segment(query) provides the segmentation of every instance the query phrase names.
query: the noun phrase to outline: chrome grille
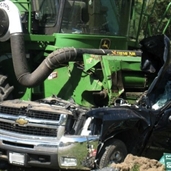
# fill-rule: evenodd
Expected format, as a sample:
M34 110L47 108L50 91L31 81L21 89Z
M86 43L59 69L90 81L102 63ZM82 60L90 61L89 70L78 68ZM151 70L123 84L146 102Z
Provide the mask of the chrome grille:
M8 114L16 116L20 116L20 115L29 117L37 119L41 119L54 120L59 120L60 115L55 113L46 112L33 110L26 110L26 108L16 108L1 106L0 109L0 113Z
M16 115L24 115L25 113L25 111L24 110L19 108L15 108L2 106L0 108L0 112L5 114Z
M20 126L9 123L4 122L0 121L0 129L3 130L13 132L24 134L38 136L54 137L58 136L57 135L57 129L49 128L33 127L34 126L20 127Z
M38 136L49 137L57 137L58 129L60 125L65 123L65 119L67 114L71 114L71 112L70 111L58 106L53 106L46 104L35 102L30 102L19 100L8 100L10 101L5 101L1 103L0 104L0 130L3 131L7 131L10 133L15 133L19 134L35 136L40 137Z

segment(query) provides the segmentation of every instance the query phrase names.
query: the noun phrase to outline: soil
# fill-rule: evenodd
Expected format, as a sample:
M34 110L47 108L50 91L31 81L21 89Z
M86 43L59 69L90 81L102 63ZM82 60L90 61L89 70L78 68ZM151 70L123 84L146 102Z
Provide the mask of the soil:
M163 164L162 164L158 161L153 159L149 159L144 157L140 157L134 156L130 154L128 154L123 163L117 164L112 164L111 167L116 169L113 170L120 171L165 171L165 168Z

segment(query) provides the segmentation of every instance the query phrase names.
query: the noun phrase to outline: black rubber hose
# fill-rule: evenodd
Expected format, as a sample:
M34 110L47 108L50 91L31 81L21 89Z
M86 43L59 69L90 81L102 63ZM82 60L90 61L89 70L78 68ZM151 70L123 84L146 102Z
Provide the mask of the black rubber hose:
M93 49L85 49L65 48L59 49L49 54L39 66L31 73L30 72L27 62L26 58L25 49L24 34L22 33L15 33L11 35L10 39L11 43L11 47L13 64L16 77L20 84L27 87L33 87L38 85L44 81L50 74L53 70L60 67L61 65L70 61L79 61L84 53L93 54L97 54L101 55L109 53L111 53L111 50Z

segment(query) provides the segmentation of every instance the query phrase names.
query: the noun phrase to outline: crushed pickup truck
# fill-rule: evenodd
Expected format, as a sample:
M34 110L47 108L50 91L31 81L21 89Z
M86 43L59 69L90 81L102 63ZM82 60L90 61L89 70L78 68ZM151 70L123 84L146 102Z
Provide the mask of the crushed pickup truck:
M148 89L135 105L130 105L120 98L113 107L101 107L89 110L79 106L71 102L62 100L55 97L47 98L35 102L31 102L20 100L8 100L0 103L0 152L1 168L6 169L9 165L24 169L29 167L32 171L33 167L56 169L90 170L96 168L102 168L107 166L113 162L117 163L122 162L128 153L158 159L162 156L163 153L171 152L171 136L170 132L171 126L171 72L170 41L166 35L159 35L144 39L140 42L142 50L142 61L141 65L143 72L152 72L157 71L158 74Z

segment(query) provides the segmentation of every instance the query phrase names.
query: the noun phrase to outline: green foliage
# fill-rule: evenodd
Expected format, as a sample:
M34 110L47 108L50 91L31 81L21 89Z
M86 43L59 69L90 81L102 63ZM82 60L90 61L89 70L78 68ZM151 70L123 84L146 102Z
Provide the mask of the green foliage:
M146 4L143 12L143 16L141 26L141 30L143 30L145 37L157 34L165 34L169 37L171 37L171 26L170 22L171 18L171 13L170 6L171 8L170 0L150 0L146 1Z
M133 13L132 18L130 25L130 37L137 38L138 38L138 41L146 37L159 34L165 34L169 37L171 38L171 1L169 0L135 0L134 5Z
M140 165L136 164L131 168L131 171L139 171Z

